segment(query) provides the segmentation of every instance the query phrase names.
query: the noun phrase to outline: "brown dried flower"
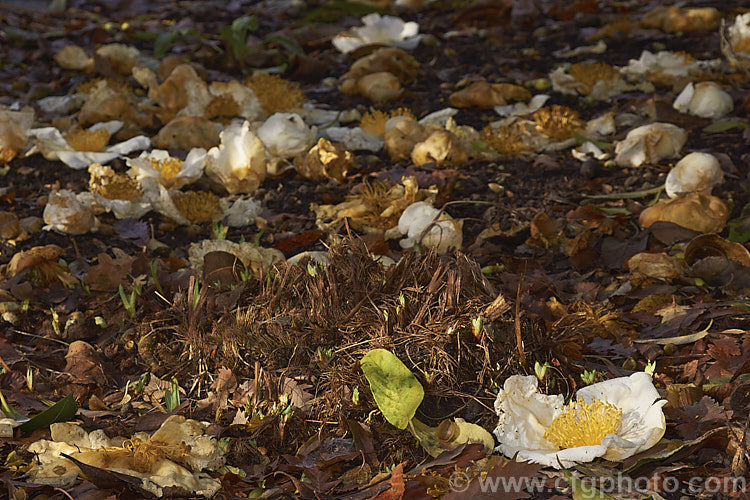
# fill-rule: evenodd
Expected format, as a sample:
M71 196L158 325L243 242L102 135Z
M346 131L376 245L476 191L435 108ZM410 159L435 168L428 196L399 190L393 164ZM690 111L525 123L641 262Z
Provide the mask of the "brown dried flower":
M75 150L81 152L102 152L107 145L111 137L109 132L106 129L100 128L95 130L87 129L75 129L65 134L65 138L69 145Z
M575 78L575 80L584 86L579 91L584 95L589 95L598 81L605 80L617 80L619 77L619 72L614 68L608 64L603 62L597 62L595 63L577 63L572 66L568 72L569 75Z
M89 167L90 176L89 185L89 191L111 200L119 200L134 201L142 195L142 191L139 181L125 174L116 173L111 167L94 164Z
M299 84L284 79L278 75L272 75L261 72L257 72L248 79L247 84L253 91L259 100L264 111L270 115L274 113L287 111L301 107L305 99L304 93L300 89Z
M554 105L550 107L543 107L531 115L531 118L542 132L553 140L561 141L571 138L582 128L583 124L580 119L577 111L565 106L559 105Z
M220 205L220 201L219 197L211 193L203 191L191 191L189 192L179 192L172 195L172 199L179 212L187 219L196 224L212 222L217 217L223 213Z
M530 147L524 143L523 138L522 129L517 122L514 124L493 129L489 124L482 130L481 136L481 140L490 147L501 154L510 155L525 153L530 151Z
M396 116L405 116L416 120L416 118L408 108L401 107L389 112L385 112L375 109L364 114L361 119L359 126L366 131L382 135L385 133L385 125L388 120Z

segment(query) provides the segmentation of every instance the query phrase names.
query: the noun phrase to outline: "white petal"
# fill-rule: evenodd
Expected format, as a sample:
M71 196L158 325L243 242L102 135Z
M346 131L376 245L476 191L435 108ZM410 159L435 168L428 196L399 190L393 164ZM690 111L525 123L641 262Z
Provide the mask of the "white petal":
M643 415L660 396L653 384L650 375L644 372L637 372L627 377L621 377L604 381L577 390L577 399L591 403L592 399L605 400L621 409L625 414L634 410Z
M60 161L61 161L71 168L78 170L88 168L89 165L93 163L99 163L103 165L122 155L114 152L89 152L67 151L58 151L56 155Z
M125 155L135 151L146 149L150 146L150 140L148 137L141 135L142 136L137 136L115 145L111 146L106 149L107 152L116 153L119 155Z
M544 437L545 432L551 425L555 417L561 413L563 405L563 397L559 395L543 395L538 392L538 379L534 375L509 377L504 384L504 389L500 390L494 405L499 418L494 433L501 445L506 447L529 450L547 450L551 453L560 449Z

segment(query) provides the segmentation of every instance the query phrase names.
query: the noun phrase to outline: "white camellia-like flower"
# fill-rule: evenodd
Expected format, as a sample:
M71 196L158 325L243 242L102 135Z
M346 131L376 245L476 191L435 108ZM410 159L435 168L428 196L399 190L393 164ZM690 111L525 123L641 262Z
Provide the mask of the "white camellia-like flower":
M258 129L257 134L271 156L279 158L290 158L302 153L307 152L314 143L317 131L317 127L308 127L299 115L295 113L275 113L264 122Z
M732 97L717 84L715 82L705 81L694 85L692 82L687 85L674 101L673 108L681 112L704 118L720 118L732 111L734 106Z
M665 184L666 193L669 197L673 198L681 194L685 194L700 191L707 191L722 183L724 179L724 175L718 160L715 156L707 153L694 152L687 155L678 162L669 172Z
M199 179L203 173L207 154L206 150L202 148L194 148L188 154L184 161L173 157L165 150L155 149L150 152L143 152L139 157L127 160L127 165L131 167L130 175L142 183L146 183L149 179L155 181L169 189L178 189Z
M661 399L648 373L639 372L627 377L621 377L584 387L577 392L577 400L565 406L561 395L543 395L538 392L538 380L536 376L512 376L507 379L495 402L495 409L499 417L499 426L493 431L500 445L495 450L519 461L536 463L556 468L569 468L580 462L589 462L599 457L612 461L620 461L654 446L664 434L666 425L662 407L667 401Z
M48 160L59 160L74 169L79 170L86 168L93 163L105 164L116 158L120 158L134 151L146 149L150 146L150 138L143 136L137 136L115 145L105 147L101 150L95 151L86 150L77 151L56 127L45 127L29 130L29 136L34 137L38 143L30 150L28 154L39 152ZM107 134L107 138L119 131L124 122L119 121L110 121L95 124L88 131L95 133L99 131Z
M422 37L419 33L419 25L415 22L405 22L396 16L382 16L376 12L360 18L364 26L353 28L334 37L332 43L341 53L349 53L363 46L372 44L393 45L406 50L413 50L418 44Z
M663 159L677 156L687 140L687 131L673 124L656 122L651 124L638 127L629 132L624 140L617 142L615 148L616 157L615 162L622 167L636 167L646 163L657 163Z
M99 221L95 216L93 207L94 197L93 193L85 192L77 194L67 189L51 191L43 213L43 219L46 224L44 230L53 230L63 233L75 235L85 234L91 231L97 231L99 227Z
M245 121L241 123L233 123L220 133L221 145L210 149L207 154L207 161L206 172L209 177L223 184L229 193L253 193L266 178L266 166L265 149L262 141L251 131L249 122Z
M456 221L445 213L438 215L440 211L426 202L414 202L403 211L398 223L398 230L407 237L399 242L402 248L411 248L417 243L426 247L436 247L439 254L443 254L451 249L462 248L462 224Z

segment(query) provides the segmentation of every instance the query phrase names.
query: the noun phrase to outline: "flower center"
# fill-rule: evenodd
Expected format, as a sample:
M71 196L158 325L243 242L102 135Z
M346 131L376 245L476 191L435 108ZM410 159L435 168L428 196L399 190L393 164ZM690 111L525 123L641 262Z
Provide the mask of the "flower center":
M149 162L154 170L158 171L164 179L168 180L172 179L178 175L182 168L182 161L176 158L170 158L172 157L163 160L149 159Z
M64 136L68 143L75 151L84 152L99 152L103 151L110 139L110 133L105 129L100 128L95 130L76 129L69 132Z
M622 411L612 404L602 400L594 400L591 404L583 401L572 402L564 408L563 412L555 418L545 433L546 439L563 449L584 446L599 445L605 436L620 431Z

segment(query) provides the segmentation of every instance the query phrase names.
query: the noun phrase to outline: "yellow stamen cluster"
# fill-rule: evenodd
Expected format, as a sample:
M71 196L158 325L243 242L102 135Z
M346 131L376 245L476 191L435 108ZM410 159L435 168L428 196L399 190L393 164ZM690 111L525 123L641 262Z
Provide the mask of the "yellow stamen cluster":
M553 140L561 141L573 137L583 126L578 112L568 107L560 105L554 105L550 107L543 107L531 115L531 118L542 132Z
M241 111L240 106L232 96L228 94L224 94L214 98L206 108L206 118L225 117L231 117L239 115Z
M92 173L89 182L89 191L111 200L119 200L134 201L142 195L142 190L139 182L127 175L115 173L110 167L104 166L99 169L100 174L96 174Z
M257 72L247 80L247 84L253 91L260 102L262 107L266 113L271 114L278 112L282 112L301 107L304 102L305 97L298 84L284 79L278 75L272 75L261 72Z
M124 441L122 448L133 456L133 464L136 470L140 472L151 472L154 466L166 458L178 463L184 463L191 450L189 446L183 443L176 445L167 444L157 440L152 440L144 441L137 438Z
M171 157L161 160L153 159L149 158L149 162L153 169L159 172L165 180L170 180L176 177L182 171L182 161L176 158Z
M568 72L568 74L574 77L576 81L583 84L585 88L581 90L584 95L590 94L592 89L599 80L615 80L619 78L619 72L614 68L608 64L603 62L597 62L595 63L577 63L572 66Z
M482 131L481 140L491 148L501 154L512 155L529 152L530 148L524 142L521 128L518 123L493 129L491 125L487 125Z
M173 202L180 213L191 222L196 224L212 222L217 217L222 214L219 197L211 193L202 191L192 191L183 193L175 193L172 197Z
M566 406L561 414L556 417L545 433L545 438L562 449L584 446L599 445L604 437L610 434L615 434L620 430L622 411L614 405L605 401L593 400L592 404L583 401L573 402Z
M65 134L65 138L68 143L74 150L82 152L102 152L110 140L110 133L105 129L101 128L96 130L86 129L76 129Z
M385 125L388 120L396 116L405 116L416 120L416 118L408 108L398 108L388 113L378 110L373 110L364 114L361 119L359 126L366 131L382 135L385 133Z

